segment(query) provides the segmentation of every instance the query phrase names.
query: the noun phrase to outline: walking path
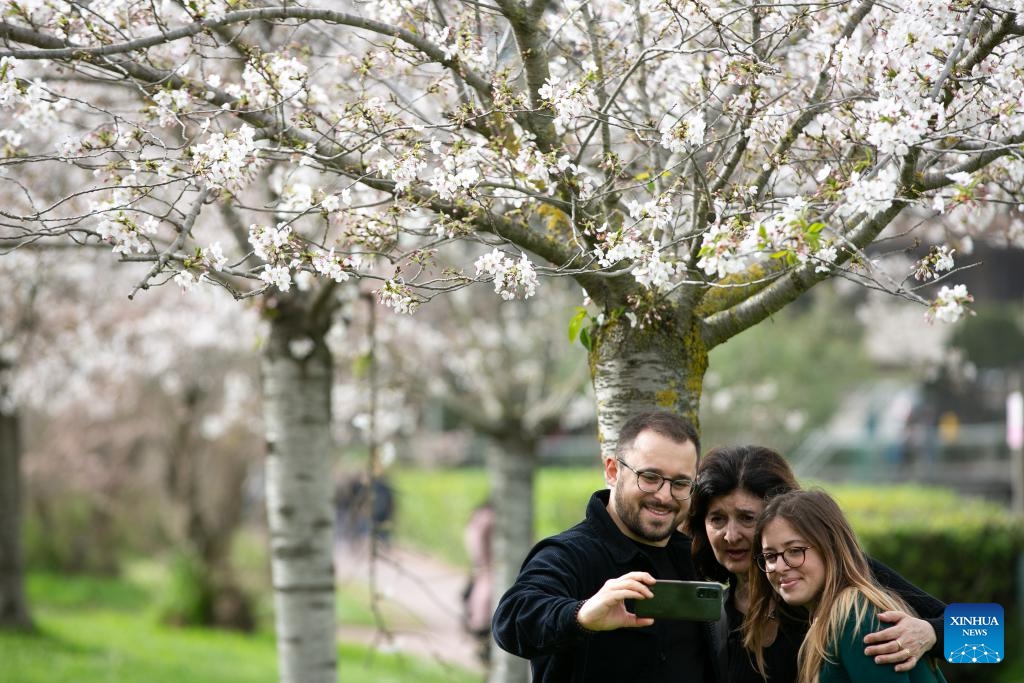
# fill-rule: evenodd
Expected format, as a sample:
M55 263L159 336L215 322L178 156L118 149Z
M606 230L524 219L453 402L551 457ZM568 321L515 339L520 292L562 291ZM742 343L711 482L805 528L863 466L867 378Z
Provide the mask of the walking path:
M467 576L463 570L449 566L427 555L391 545L378 547L378 555L371 564L368 544L344 544L336 545L335 554L336 577L339 587L370 591L374 586L379 606L380 626L345 624L341 614L338 640L367 644L388 652L403 652L481 673L485 670L475 653L476 643L462 628L462 594Z

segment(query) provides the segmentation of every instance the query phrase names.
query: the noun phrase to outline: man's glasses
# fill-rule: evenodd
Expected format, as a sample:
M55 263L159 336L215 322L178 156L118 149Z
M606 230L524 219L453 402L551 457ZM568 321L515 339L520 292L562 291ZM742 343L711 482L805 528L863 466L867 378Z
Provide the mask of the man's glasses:
M680 501L689 499L692 493L693 481L689 479L677 479L673 480L651 471L639 471L630 466L620 458L616 458L620 464L636 474L638 488L644 493L657 493L665 483L669 483L671 496L675 499Z
M785 564L791 568L799 568L805 562L807 550L812 548L811 547L790 547L781 552L766 552L754 555L758 567L764 572L768 573L774 571L777 562L780 557Z

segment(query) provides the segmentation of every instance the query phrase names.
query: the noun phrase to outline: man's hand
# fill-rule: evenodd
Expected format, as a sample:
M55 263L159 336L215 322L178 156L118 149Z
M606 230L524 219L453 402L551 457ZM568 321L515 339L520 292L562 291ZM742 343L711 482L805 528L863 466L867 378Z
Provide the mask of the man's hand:
M625 608L624 601L628 599L649 599L653 594L648 586L655 584L655 580L648 572L632 572L620 577L608 580L596 594L587 600L578 611L577 620L582 627L591 631L604 631L627 627L644 627L654 623L654 619L637 617Z
M906 672L911 670L936 642L936 635L932 626L926 621L912 617L901 611L889 611L879 614L879 620L894 625L867 635L864 639L866 656L873 657L876 664L895 664L895 672Z

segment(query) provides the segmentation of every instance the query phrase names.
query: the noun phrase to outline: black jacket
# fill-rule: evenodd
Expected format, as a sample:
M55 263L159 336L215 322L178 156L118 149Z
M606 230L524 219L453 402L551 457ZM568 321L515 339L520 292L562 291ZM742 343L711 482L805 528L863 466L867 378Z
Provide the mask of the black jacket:
M594 595L607 580L634 571L646 571L659 578L654 566L638 545L622 534L606 510L610 491L597 491L589 500L585 520L568 530L538 543L526 558L516 581L499 601L491 624L496 643L508 652L531 660L534 683L623 683L630 680L648 683L706 683L723 680L718 673L711 625L686 621L699 642L679 643L672 633L682 623L664 619L647 628L626 628L592 634L581 629L575 619L578 602ZM681 579L694 580L689 538L677 532L672 535L665 551ZM683 652L689 652L685 668L670 664ZM702 669L706 673L699 678L692 672Z

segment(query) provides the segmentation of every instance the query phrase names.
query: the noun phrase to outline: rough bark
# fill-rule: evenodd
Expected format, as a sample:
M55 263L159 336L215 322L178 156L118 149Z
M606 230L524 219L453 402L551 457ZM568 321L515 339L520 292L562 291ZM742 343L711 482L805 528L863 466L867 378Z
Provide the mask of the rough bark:
M263 357L264 414L267 433L266 499L271 545L271 556L280 682L285 683L337 683L334 604L332 481L330 470L330 409L332 361L323 339L326 328L309 324L303 309L280 302L272 315L270 336ZM307 348L311 340L313 348L303 357L292 355Z
M29 629L32 625L24 589L24 565L21 540L21 472L20 468L21 450L20 426L17 412L0 410L0 628Z
M534 477L538 460L539 443L535 440L524 440L515 435L509 435L497 440L497 444L488 449L488 467L495 509L494 548L494 575L492 604L496 604L500 597L515 580L522 561L533 545L534 513ZM529 676L528 661L510 654L495 646L492 640L490 666L486 683L527 683Z
M696 329L683 318L664 316L661 321L643 328L634 327L626 317L618 317L607 322L593 335L590 356L592 378L597 406L598 430L602 458L613 458L620 426L632 415L643 410L666 409L690 418L697 427L702 382L708 365L708 350Z

